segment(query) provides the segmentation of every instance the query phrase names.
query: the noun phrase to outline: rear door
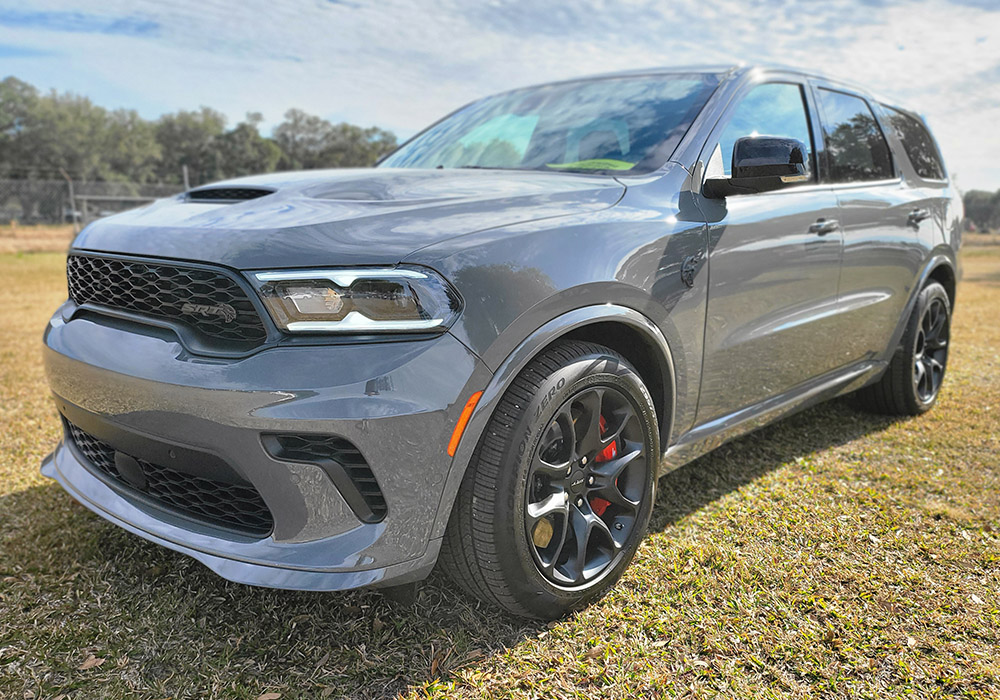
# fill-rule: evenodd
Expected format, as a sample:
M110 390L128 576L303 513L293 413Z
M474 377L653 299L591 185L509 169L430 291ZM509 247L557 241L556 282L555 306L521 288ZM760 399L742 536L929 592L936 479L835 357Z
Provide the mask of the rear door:
M933 203L903 179L897 161L871 103L862 95L823 83L815 83L814 91L822 125L821 178L832 185L837 196L843 233L843 262L840 275L837 344L842 364L883 356L899 321L925 255L923 240L932 237L936 222Z
M698 199L709 226L709 284L702 381L697 421L704 423L784 393L807 380L835 368L838 361L830 321L837 302L841 247L836 195L816 180L814 123L808 91L795 77L744 86L719 122L702 151L711 177L730 176L733 145L738 138L759 135L799 138L809 149L810 181L775 192L729 196L724 199Z
M944 243L948 209L952 195L943 162L938 147L922 119L916 115L887 105L875 105L879 117L887 127L886 133L894 150L898 155L904 180L919 198L910 214L910 219L926 220L925 213L931 213L933 226L922 226L917 229L927 244L934 244L939 240ZM930 238L940 234L940 239Z

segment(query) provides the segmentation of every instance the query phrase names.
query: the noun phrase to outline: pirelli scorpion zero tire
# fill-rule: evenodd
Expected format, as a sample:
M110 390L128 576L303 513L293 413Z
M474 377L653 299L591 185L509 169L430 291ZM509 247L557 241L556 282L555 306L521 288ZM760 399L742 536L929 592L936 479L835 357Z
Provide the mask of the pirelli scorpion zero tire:
M631 560L646 531L655 495L659 448L655 407L640 377L624 358L604 346L569 340L547 349L521 372L501 400L482 437L464 479L445 536L440 562L449 575L469 593L520 616L553 619L595 600L615 584Z
M951 316L950 300L944 288L938 282L931 282L921 290L899 345L888 367L878 382L859 390L857 397L862 406L872 412L894 415L917 415L928 411L936 402L946 370Z

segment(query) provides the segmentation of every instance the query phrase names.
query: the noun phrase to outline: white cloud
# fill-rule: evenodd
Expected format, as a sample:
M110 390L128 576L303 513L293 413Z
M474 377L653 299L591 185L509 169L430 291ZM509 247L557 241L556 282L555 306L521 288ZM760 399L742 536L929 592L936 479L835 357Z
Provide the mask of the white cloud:
M65 0L36 0L30 16L12 6L5 10L0 0L0 45L47 49L55 55L5 58L3 70L41 86L75 90L109 106L135 106L148 116L207 103L237 121L248 111L261 111L270 125L278 122L286 109L293 106L336 119L383 126L406 135L475 97L534 82L635 67L715 62L766 61L813 68L850 78L927 115L941 143L949 166L963 187L1000 188L1000 34L1000 13L978 2L837 0L818 3L676 0L583 0L573 3L537 0L326 2L161 2L108 0L100 4L101 17L137 17L159 23L158 31L141 34L55 31L40 12L97 12Z

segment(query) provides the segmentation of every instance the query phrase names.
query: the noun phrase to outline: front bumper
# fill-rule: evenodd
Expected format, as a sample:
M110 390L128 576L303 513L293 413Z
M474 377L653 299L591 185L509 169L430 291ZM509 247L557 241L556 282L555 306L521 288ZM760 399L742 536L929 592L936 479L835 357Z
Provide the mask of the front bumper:
M68 421L80 416L114 434L214 455L258 491L273 517L273 530L265 537L242 536L160 511L102 478L68 434L43 464L42 473L57 480L72 496L94 512L136 534L196 558L227 579L255 585L294 589L331 590L409 582L424 577L434 565L442 536L442 509L451 509L441 496L455 476L446 447L467 397L488 384L491 373L474 354L448 333L430 340L342 345L321 344L271 348L241 359L209 359L190 355L179 343L88 317L65 317L60 310L46 329L44 354L48 378L60 412ZM324 469L317 465L275 458L263 447L262 435L277 433L338 436L351 442L364 456L384 495L388 513L381 522L361 522Z

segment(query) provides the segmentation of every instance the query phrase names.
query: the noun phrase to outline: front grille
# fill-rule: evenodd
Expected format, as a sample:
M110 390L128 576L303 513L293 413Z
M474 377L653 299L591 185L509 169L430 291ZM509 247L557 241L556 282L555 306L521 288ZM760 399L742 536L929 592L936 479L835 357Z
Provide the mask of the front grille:
M150 263L72 254L67 261L69 297L78 304L90 303L179 322L196 333L203 341L237 350L252 349L265 341L267 333L256 308L240 285L224 273L169 264Z
M349 441L341 437L304 434L265 435L263 441L266 449L277 459L315 464L324 469L357 516L364 522L378 522L384 519L388 511L386 501L375 476L361 452Z
M254 537L265 536L272 530L273 520L270 512L256 489L248 483L226 483L178 471L135 458L146 483L137 486L135 477L127 478L120 473L116 463L116 449L109 444L87 433L71 423L67 422L73 441L94 468L126 490L139 492L165 508L210 525L218 526Z
M187 193L187 198L192 201L234 202L251 200L271 194L274 191L269 189L244 187L237 188L233 187L227 188L216 187L194 190Z

